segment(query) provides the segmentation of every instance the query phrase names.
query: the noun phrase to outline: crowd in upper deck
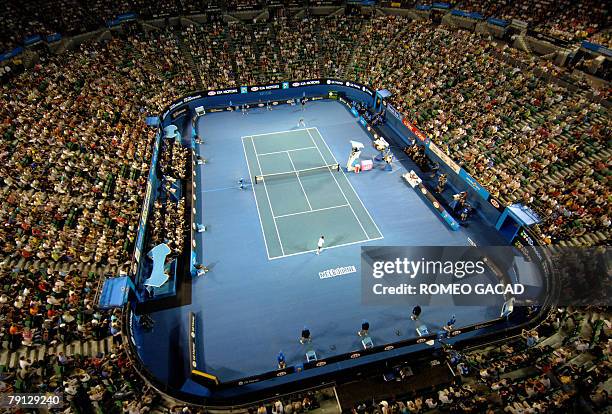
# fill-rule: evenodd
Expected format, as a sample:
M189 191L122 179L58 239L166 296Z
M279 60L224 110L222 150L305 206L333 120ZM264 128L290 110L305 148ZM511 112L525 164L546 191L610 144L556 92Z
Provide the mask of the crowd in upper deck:
M120 334L118 315L97 310L94 302L97 275L82 269L121 268L129 261L144 194L155 131L145 126L145 114L158 114L168 102L196 88L198 82L206 89L290 79L333 77L353 79L394 92L392 104L499 199L532 207L543 219L537 230L545 243L608 244L610 236L610 112L598 101L609 97L610 91L579 83L572 91L540 76L544 73L554 77L567 75L560 69L515 50L497 46L484 36L395 17L359 18L339 16L328 18L288 19L245 25L218 23L187 27L179 33L165 30L146 34L135 29L106 41L88 43L58 56L43 53L33 68L12 77L0 86L0 297L2 345L16 349ZM2 387L33 390L54 375L65 392L107 403L113 392L124 388L119 371L112 367L123 351L82 361L24 361L17 370L3 374ZM77 14L66 20L83 27L52 26L53 11L47 8L44 23L8 19L17 3L9 3L3 41L18 42L19 28L28 31L82 30L89 28ZM526 393L529 407L501 398L507 412L536 411L542 375L519 384L500 381L499 389L519 389ZM157 236L160 241L183 219L176 209L159 204ZM186 154L170 146L164 156L165 174L182 179ZM473 390L458 388L432 399L431 404L461 403L474 396ZM126 400L126 410L144 412L138 381L127 378L134 398ZM600 390L588 389L594 402L608 398ZM562 409L567 391L561 388L554 393ZM558 375L574 378L575 373L571 367ZM23 263L38 263L39 267L25 270ZM180 234L176 233L173 247L179 249ZM580 345L569 345L565 351L573 353ZM105 380L81 380L100 374ZM187 43L189 57L178 45ZM585 19L583 12L566 15ZM189 58L196 64L195 74L189 66ZM604 362L594 374L609 368ZM56 268L58 263L68 265L67 270ZM20 261L18 270L8 265ZM426 397L419 406L429 405Z

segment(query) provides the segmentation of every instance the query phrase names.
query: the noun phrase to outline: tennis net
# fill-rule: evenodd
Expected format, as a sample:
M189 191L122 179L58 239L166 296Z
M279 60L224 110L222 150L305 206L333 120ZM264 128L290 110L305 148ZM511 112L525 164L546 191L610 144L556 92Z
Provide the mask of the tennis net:
M306 175L310 175L328 171L339 171L341 167L337 163L335 164L325 165L316 167L299 170L285 172L257 175L254 178L253 182L256 184L262 183L265 180L290 177L298 177Z

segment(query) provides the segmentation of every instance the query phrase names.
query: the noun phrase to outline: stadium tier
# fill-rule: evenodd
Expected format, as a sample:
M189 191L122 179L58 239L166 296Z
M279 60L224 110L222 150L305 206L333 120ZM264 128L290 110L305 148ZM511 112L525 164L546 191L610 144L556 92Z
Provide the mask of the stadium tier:
M611 161L610 72L610 7L602 2L529 0L434 3L404 1L202 0L118 1L110 0L9 2L0 10L0 244L0 408L8 412L119 413L231 412L266 414L291 414L305 411L370 414L461 412L484 413L604 413L610 409L610 165Z

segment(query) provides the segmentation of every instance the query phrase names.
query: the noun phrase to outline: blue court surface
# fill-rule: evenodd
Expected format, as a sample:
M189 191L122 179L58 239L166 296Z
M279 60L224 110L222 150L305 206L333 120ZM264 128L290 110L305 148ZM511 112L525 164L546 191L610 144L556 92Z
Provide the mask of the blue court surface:
M326 249L382 239L383 236L344 173L336 174L339 170L339 164L316 127L242 137L249 171L254 183L253 189L269 260L315 251L316 242L322 234L327 238L325 245Z
M396 306L374 306L362 304L360 265L360 246L431 246L504 245L493 230L482 222L453 232L400 176L414 167L398 147L393 150L398 160L390 172L377 168L357 174L335 169L335 164L344 167L351 150L350 139L366 144L361 159L376 156L370 137L344 105L334 101L322 100L308 103L304 112L298 107L283 105L272 110L256 109L248 113L224 112L208 114L199 119L197 133L203 140L198 152L208 161L196 167L202 169L202 182L197 185L197 208L202 210L207 231L198 234L203 261L210 269L209 273L193 280L192 304L154 313L155 326L152 332L136 332L136 343L143 362L157 378L177 388L183 387L189 359L187 341L189 312L195 312L198 319L198 352L203 370L218 377L222 382L255 375L276 369L276 357L280 350L285 354L288 366L304 363L305 347L298 341L302 327L307 326L312 334L312 346L320 359L361 349L360 337L355 334L365 318L371 325L370 334L375 346L416 337L416 324L410 318L411 308ZM434 332L444 326L451 314L455 314L458 327L498 318L501 303L488 307L453 307L451 302L423 308L422 321ZM355 266L356 272L334 277L322 277L324 270ZM325 248L320 255L314 254L319 236L325 235ZM248 184L243 190L238 187L241 177ZM306 125L297 125L302 116Z

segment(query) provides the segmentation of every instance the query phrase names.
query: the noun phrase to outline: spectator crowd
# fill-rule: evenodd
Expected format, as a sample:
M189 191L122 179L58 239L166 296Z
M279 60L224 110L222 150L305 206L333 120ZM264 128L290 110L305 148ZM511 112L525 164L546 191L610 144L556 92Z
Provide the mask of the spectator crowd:
M238 11L248 9L259 9L267 4L265 0L237 0L222 2L218 0L159 0L155 1L131 0L88 0L80 2L72 0L37 0L24 3L14 0L7 0L0 18L0 52L7 51L20 44L29 36L38 35L45 36L56 33L72 35L101 28L121 14L134 13L143 18L155 18L203 13L210 10ZM522 0L484 1L464 0L450 3L453 8L481 13L484 17L495 17L509 20L516 19L527 22L533 29L567 41L577 41L587 39L599 42L605 46L610 46L610 13L606 3L596 0L582 0L578 2L567 0L558 1L544 0ZM402 2L403 7L412 7L418 2ZM311 6L321 5L322 1L312 0L308 2Z
M85 43L58 56L42 53L34 67L0 85L0 345L15 350L114 336L114 349L94 357L52 355L36 361L20 360L16 369L0 372L1 390L64 392L72 406L90 406L101 412L146 412L159 398L138 380L120 340L120 314L97 310L95 302L100 273L118 274L129 262L144 196L155 131L145 125L145 115L160 113L165 104L201 85L206 89L296 79L327 77L347 78L394 92L391 103L502 202L527 204L543 218L536 231L545 243L608 244L610 236L610 112L592 94L606 100L609 92L581 84L570 88L550 80L563 74L562 70L497 44L482 35L438 27L400 17L363 18L338 16L275 20L270 23L229 24L216 22L186 28L180 33L163 30L146 33L135 23L109 40ZM552 314L546 326L569 337L558 346L540 345L545 334L533 332L493 353L456 355L453 366L472 381L408 400L354 407L357 413L419 412L439 406L476 413L495 405L510 413L564 411L581 396L582 402L601 407L610 401L599 385L609 371L607 335L583 337L581 331L573 331L580 313L564 312ZM133 8L132 2L92 0L87 9L68 0L51 9L44 1L31 2L24 12L17 1L9 1L0 19L0 49L13 45L26 34L88 31L106 19ZM184 215L183 201L173 200L173 180L185 179L189 152L174 144L164 143L161 158L166 197L154 204L152 242L168 239L175 253L180 253ZM551 14L550 2L524 0L498 5L494 13L509 18L537 3L533 19L548 30L611 39L598 30L607 25L608 13L588 13L584 7L599 8L595 3L568 4ZM259 407L257 413L299 412L316 404L311 395L295 401ZM137 2L137 7L151 14L175 13L190 2ZM528 377L505 378L503 374L527 367L537 367ZM609 330L609 318L603 317L591 323L592 332ZM585 349L594 357L586 365L570 363Z
M365 399L344 410L348 414L394 414L446 412L453 413L509 413L514 414L604 412L611 405L606 384L610 376L611 365L610 361L611 349L609 344L610 316L606 308L593 308L586 310L563 308L551 312L546 320L536 328L517 337L494 346L464 353L449 347L444 349L444 359L454 371L455 376L451 384L445 384L420 391L413 391L404 397L394 396L387 398Z

